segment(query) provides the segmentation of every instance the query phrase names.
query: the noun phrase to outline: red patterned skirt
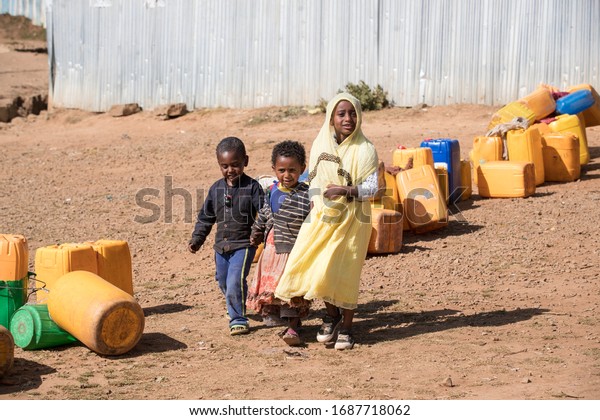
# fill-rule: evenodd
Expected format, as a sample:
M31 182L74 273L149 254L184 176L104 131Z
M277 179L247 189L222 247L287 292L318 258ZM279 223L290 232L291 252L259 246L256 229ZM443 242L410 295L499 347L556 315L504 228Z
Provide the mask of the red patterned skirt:
M288 259L289 253L285 253L277 254L274 242L274 230L270 229L265 242L264 250L259 258L252 283L249 289L246 305L253 310L262 315L279 315L282 305L286 310L284 311L287 315L291 309L295 309L298 317L304 317L308 315L310 302L300 298L295 298L291 303L284 302L275 297L274 293L284 269Z

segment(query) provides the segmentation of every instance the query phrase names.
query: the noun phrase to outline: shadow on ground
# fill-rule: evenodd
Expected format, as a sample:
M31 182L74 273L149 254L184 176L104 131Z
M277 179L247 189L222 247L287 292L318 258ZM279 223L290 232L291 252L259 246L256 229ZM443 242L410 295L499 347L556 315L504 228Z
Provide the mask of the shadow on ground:
M144 316L146 317L157 314L168 314L181 312L189 309L193 308L193 306L176 303L172 304L166 304L158 305L153 307L143 308Z
M426 311L414 313L408 312L390 312L382 310L382 306L389 306L395 302L384 301L380 302L374 301L361 308L354 325L356 332L361 337L360 343L373 344L378 342L399 340L414 336L444 331L455 328L470 327L494 327L517 323L525 321L548 312L548 309L536 308L521 308L507 311L503 310L476 313L466 316L461 310L449 309Z
M508 311L504 310L477 313L468 315L457 309L445 309L417 312L397 312L386 309L397 304L399 300L386 300L382 301L374 301L359 306L354 320L353 329L356 336L361 344L371 344L404 339L414 336L433 333L463 327L494 327L522 322L550 311L547 309L533 308L517 309ZM315 336L320 326L306 326L303 335L310 341L315 341L309 338ZM314 315L323 316L325 311Z
M15 358L14 363L12 368L6 376L0 379L0 395L31 390L39 387L42 383L42 377L49 374L55 373L56 369L41 363L21 358Z

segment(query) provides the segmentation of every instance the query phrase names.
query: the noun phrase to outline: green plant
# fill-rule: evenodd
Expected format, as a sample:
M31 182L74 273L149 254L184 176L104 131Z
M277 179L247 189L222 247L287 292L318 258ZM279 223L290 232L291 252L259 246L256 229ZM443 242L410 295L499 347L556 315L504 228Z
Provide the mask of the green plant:
M357 98L361 104L362 109L366 111L373 110L379 110L391 106L390 102L387 98L387 92L379 85L372 89L362 80L357 84L349 83L345 86L345 91ZM317 106L320 109L324 112L326 112L327 102L325 99L321 98ZM337 93L342 93L344 90L340 89Z

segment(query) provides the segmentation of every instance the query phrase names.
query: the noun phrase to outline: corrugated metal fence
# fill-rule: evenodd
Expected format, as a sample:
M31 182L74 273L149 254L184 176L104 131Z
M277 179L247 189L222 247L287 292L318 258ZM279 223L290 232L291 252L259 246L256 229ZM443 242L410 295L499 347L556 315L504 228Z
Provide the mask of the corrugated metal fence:
M329 98L349 82L365 81L370 86L381 85L397 106L410 106L420 103L435 105L462 103L501 105L526 94L543 82L563 88L571 84L588 83L598 87L600 73L600 0L175 0L45 0L51 69L51 96L56 106L105 111L113 104L136 102L146 109L174 102L185 102L190 109L202 107L258 107L274 105L314 105L322 98Z

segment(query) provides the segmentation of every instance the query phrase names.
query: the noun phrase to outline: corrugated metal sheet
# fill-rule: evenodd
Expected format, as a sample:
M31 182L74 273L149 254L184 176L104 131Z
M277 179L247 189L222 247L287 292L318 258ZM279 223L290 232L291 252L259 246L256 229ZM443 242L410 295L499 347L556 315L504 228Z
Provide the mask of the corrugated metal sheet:
M119 1L115 0L47 0L48 39L52 73L51 95L56 106L105 111L113 104L135 102L148 109L167 103L185 102L190 109L202 107L258 107L274 105L314 105L322 98L329 98L349 82L356 83L362 80L371 86L382 85L397 106L410 106L420 103L431 105L466 103L501 105L526 94L543 82L563 88L571 84L586 83L598 86L600 76L600 2L596 0L181 0Z
M30 19L33 24L45 27L46 23L46 0L0 0L0 13L5 14L9 14L15 16L24 16Z

